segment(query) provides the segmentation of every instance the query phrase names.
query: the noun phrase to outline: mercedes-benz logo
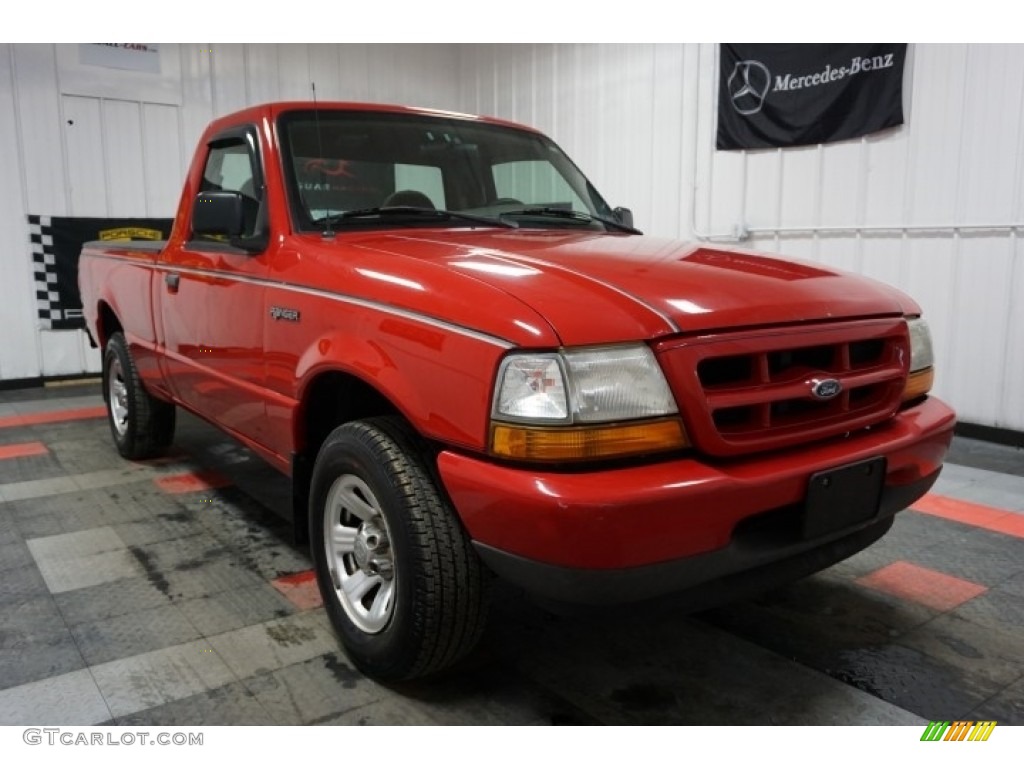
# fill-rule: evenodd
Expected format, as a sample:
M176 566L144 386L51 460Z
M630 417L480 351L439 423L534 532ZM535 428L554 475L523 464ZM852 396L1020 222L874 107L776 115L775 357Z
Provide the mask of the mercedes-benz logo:
M746 60L737 62L727 82L728 89L733 107L740 115L748 115L755 114L761 110L770 87L770 72L764 64L755 60Z

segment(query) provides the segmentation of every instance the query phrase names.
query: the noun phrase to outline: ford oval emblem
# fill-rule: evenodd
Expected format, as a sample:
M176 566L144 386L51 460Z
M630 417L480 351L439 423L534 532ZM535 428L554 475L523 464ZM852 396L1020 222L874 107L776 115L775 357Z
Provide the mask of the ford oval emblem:
M811 387L811 393L814 398L818 400L825 401L833 399L841 393L843 389L842 383L836 379L831 378L825 379L813 379L810 381Z

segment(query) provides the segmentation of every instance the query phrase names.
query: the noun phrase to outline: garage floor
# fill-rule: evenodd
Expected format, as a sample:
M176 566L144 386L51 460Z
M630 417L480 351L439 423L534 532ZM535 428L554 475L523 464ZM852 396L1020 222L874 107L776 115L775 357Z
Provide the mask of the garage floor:
M289 505L289 483L220 433L180 411L177 441L170 457L149 463L125 463L112 446L97 383L81 386L0 392L0 724L490 724L915 724L930 720L993 720L1024 725L1024 451L959 439L937 488L912 510L900 514L890 535L863 553L817 576L747 602L689 617L663 612L609 612L588 619L550 616L510 588L499 588L490 627L479 652L452 676L430 685L383 687L354 672L333 637L311 578L308 552L289 544L288 527L272 510Z

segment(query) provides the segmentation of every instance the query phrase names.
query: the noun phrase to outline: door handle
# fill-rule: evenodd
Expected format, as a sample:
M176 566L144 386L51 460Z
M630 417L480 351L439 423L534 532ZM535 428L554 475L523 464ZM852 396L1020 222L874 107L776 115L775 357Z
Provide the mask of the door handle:
M176 293L178 290L180 282L180 275L177 273L169 273L171 272L165 274L165 282L168 288L171 293Z

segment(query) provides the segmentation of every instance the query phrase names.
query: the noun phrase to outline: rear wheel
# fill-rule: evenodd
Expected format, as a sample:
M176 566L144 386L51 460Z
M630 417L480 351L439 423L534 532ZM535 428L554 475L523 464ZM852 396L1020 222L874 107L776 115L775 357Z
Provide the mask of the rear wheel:
M109 338L104 354L103 377L104 396L108 412L108 419L113 439L121 456L128 459L145 459L159 454L172 442L175 426L175 408L173 404L152 397L143 387L123 334L117 331Z
M483 630L487 611L487 575L450 504L439 491L414 434L396 418L379 418L349 423L334 430L322 446L313 471L310 513L310 539L317 576L327 613L352 662L369 676L386 681L408 680L445 670L474 648Z

